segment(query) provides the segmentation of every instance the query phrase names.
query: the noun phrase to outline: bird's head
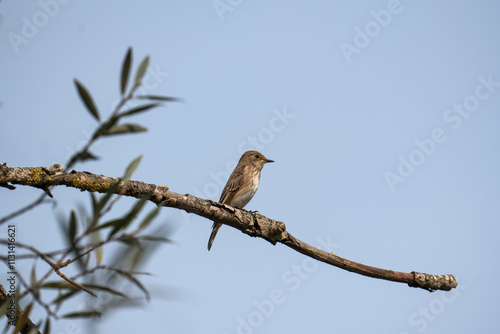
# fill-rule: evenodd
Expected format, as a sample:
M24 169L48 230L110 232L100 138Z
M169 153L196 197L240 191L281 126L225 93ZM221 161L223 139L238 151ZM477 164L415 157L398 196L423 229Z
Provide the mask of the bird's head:
M240 163L243 162L252 164L260 170L262 170L263 166L267 163L275 162L272 160L268 159L261 153L257 151L248 151L244 153L240 159Z

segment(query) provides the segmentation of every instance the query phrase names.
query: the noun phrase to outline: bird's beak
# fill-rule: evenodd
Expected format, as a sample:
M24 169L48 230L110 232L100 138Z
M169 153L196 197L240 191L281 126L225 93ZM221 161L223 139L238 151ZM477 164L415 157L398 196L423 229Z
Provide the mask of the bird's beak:
M265 163L271 163L276 161L273 160L267 159L266 158Z

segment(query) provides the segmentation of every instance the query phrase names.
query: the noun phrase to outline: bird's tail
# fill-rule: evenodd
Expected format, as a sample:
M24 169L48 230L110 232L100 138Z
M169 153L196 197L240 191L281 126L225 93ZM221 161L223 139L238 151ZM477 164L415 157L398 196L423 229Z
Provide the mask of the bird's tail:
M212 229L213 227L213 229L208 242L208 250L210 251L211 248L216 235L219 229L222 225L223 224L218 223L214 223Z

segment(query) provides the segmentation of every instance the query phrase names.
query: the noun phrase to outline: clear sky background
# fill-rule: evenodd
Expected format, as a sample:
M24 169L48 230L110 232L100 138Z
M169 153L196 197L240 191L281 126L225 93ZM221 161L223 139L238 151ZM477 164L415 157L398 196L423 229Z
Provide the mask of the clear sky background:
M147 77L147 93L180 97L185 100L134 118L149 129L147 133L111 138L97 143L93 152L102 160L81 164L76 169L112 176L121 176L127 164L142 153L144 159L132 179L168 186L173 191L217 200L228 175L244 150L257 149L277 162L264 167L259 190L247 208L284 222L293 236L359 263L400 271L454 274L460 285L454 291L430 293L401 284L363 277L308 259L283 245L275 246L225 226L220 230L210 253L206 248L212 222L165 207L155 224L171 227L175 243L163 246L143 267L156 275L146 279L154 299L141 309L126 310L104 318L94 328L98 332L237 333L490 333L499 329L498 281L500 173L500 7L497 1L247 1L243 0L197 1L0 1L0 162L13 166L45 166L64 161L85 142L96 124L81 104L72 81L76 77L88 87L104 116L117 104L120 66L128 46L134 47L134 67L147 54L151 55L151 69ZM88 207L88 195L73 189L58 188L53 191L58 206L46 205L15 220L19 240L49 251L61 240L55 216L78 204ZM41 191L20 186L14 191L0 188L1 217L37 197ZM54 323L55 333L83 333L86 329L78 320ZM125 198L117 207L119 215L135 202Z

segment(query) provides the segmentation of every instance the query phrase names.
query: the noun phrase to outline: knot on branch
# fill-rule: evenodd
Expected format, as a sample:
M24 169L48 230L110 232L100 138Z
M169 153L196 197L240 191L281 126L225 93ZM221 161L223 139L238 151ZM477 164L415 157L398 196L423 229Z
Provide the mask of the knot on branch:
M288 237L288 232L287 234L285 223L271 219L259 214L253 213L254 222L254 226L260 231L260 236L261 236L270 242L274 245L278 242L282 241Z
M424 273L420 273L413 271L411 272L414 276L414 281L407 284L411 287L417 287L425 289L430 292L434 292L436 290L442 290L449 291L457 286L458 284L454 276L450 274L451 275L432 275Z

